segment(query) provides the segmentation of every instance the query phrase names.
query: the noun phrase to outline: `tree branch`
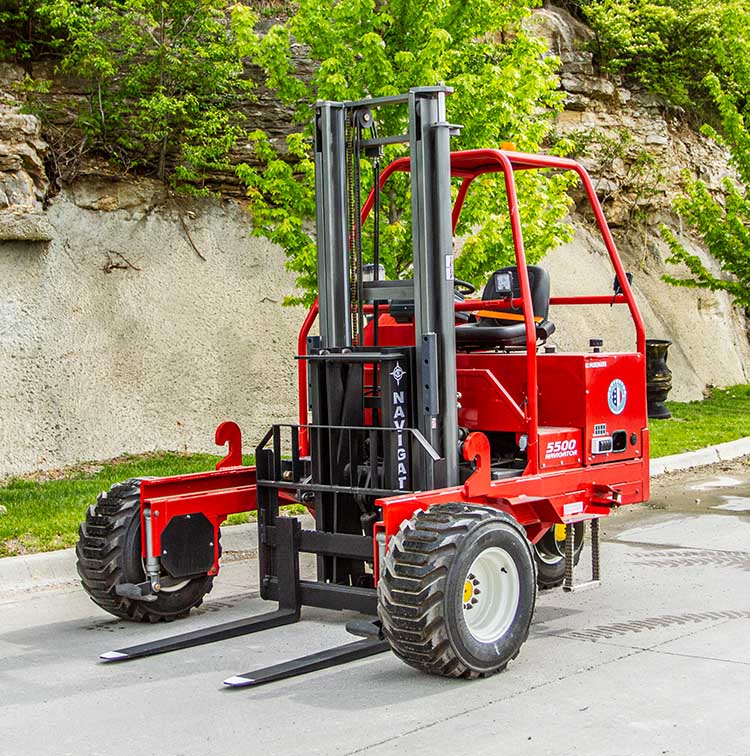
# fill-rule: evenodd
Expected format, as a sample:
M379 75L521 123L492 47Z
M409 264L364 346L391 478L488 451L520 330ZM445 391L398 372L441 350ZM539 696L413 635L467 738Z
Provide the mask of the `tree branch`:
M203 261L207 261L207 259L200 251L194 242L191 236L186 223L182 214L178 209L178 216L183 230L188 241L193 249L196 253Z

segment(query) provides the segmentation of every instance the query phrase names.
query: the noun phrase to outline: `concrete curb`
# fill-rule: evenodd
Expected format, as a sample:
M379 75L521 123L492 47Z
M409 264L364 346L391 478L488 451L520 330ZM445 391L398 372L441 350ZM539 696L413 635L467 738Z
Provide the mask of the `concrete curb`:
M75 549L69 548L63 550L5 558L0 559L0 597L12 597L19 592L38 591L76 585L78 581L76 562ZM241 552L244 559L257 551L257 524L247 524L225 529L222 533L222 543L229 560L235 552Z
M61 550L0 559L0 598L10 596L17 592L37 591L72 584L77 578L75 554L74 549Z
M12 598L14 594L31 591L36 591L75 585L78 581L74 548L57 551L0 559L0 598ZM735 459L750 454L750 436L740 439L681 454L652 459L650 463L650 473L653 478L669 472L685 470ZM251 523L222 529L222 542L225 561L235 561L254 557L257 552L257 524ZM303 524L308 527L312 522L312 518L304 517Z
M77 586L79 580L76 568L75 548L0 559L0 599L11 598L20 593ZM221 537L223 554L222 561L230 562L253 558L257 555L257 522L222 528ZM313 522L312 517L306 515L301 517L303 526L309 528Z
M650 476L655 477L670 472L690 469L720 462L730 461L750 454L750 437L745 437L734 441L724 443L685 453L652 459L650 463Z

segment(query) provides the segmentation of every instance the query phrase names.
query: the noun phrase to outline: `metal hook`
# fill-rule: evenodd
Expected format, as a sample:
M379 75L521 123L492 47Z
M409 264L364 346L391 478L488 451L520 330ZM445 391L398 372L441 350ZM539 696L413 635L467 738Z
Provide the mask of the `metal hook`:
M237 423L230 421L223 421L217 428L215 434L215 442L219 447L228 444L228 451L225 457L218 462L215 470L242 465L242 443L241 430Z

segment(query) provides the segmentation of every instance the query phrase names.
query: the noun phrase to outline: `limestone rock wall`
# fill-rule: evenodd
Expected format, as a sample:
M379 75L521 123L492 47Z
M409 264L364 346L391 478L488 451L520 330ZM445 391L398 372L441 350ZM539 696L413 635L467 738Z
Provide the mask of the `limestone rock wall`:
M240 422L248 451L273 422L294 420L296 390L294 348L303 313L297 308L282 308L281 301L293 285L293 277L284 270L282 250L261 239L252 238L248 212L235 202L168 200L161 186L148 181L121 181L79 182L55 197L46 213L52 232L52 242L5 241L0 243L0 476L112 457L124 453L167 448L219 452L212 442L215 426L225 418Z
M174 199L158 183L142 180L120 180L90 164L51 198L44 166L46 150L37 119L20 111L10 98L0 96L0 477L155 448L215 451L212 431L223 419L234 419L242 425L248 450L271 423L294 419L296 396L294 347L303 312L280 306L293 284L280 248L251 236L250 216L238 201ZM650 337L673 339L674 399L699 399L706 386L750 381L750 354L744 318L723 294L671 287L662 281L666 249L658 234L658 223L668 223L698 255L705 252L679 225L670 208L685 167L716 187L727 170L725 154L684 125L684 119L657 99L597 74L585 46L588 30L557 9L546 6L533 19L548 36L552 50L562 58L567 104L557 123L558 131L589 137L582 159L590 169L628 269L635 273L635 287ZM590 215L578 195L573 217L576 239L546 256L555 294L610 294L613 274ZM586 348L589 337L603 338L608 349L631 349L634 335L624 308L555 308L556 341L562 349ZM281 143L289 122L263 107L265 92L249 115L274 121L274 138ZM75 81L59 81L49 96L63 102L78 95ZM0 66L0 94L20 78L19 70ZM236 192L229 178L218 176L215 185Z
M653 95L626 86L620 78L600 76L594 69L589 44L593 32L562 10L549 5L535 13L532 23L547 37L551 51L562 60L561 85L565 93L565 109L556 119L557 134L572 136L583 151L577 156L589 171L627 269L634 274L634 287L647 328L647 337L672 339L669 360L674 376L671 398L684 401L699 399L708 385L720 386L750 381L750 346L747 320L724 293L674 287L661 280L668 267L672 275L681 271L665 262L669 251L659 232L661 224L669 226L691 253L698 255L711 270L720 273L717 264L681 225L671 206L681 191L683 171L687 171L716 190L729 171L726 152L686 125L684 114ZM572 216L575 236L571 243L549 253L543 263L550 269L554 295L611 293L614 274L592 214L582 192L575 193L576 209ZM555 308L552 316L559 328L554 337L563 349L585 348L590 337L603 337L606 347L624 349L633 345L633 328L624 307Z
M0 240L49 241L51 230L42 212L49 185L44 163L47 145L42 138L40 122L35 116L21 112L17 102L9 95L3 92L3 87L19 75L13 67L0 65Z

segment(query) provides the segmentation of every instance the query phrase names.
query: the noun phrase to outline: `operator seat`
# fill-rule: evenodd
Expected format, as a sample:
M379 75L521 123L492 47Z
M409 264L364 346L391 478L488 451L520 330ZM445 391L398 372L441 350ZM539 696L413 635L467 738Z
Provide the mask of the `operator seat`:
M491 312L480 310L478 322L456 326L456 343L458 349L487 349L525 344L526 336L522 308ZM527 266L534 317L536 322L536 337L542 344L555 332L555 325L547 320L550 295L550 274L541 266ZM512 273L512 298L520 298L521 292L517 266L508 266L493 273L483 291L482 300L493 300L507 298L507 291L501 294L496 285L498 274Z

